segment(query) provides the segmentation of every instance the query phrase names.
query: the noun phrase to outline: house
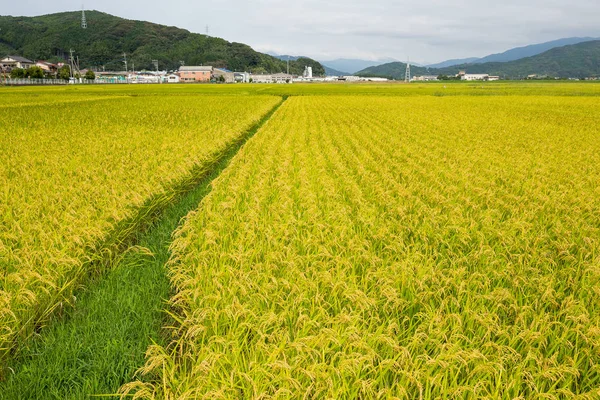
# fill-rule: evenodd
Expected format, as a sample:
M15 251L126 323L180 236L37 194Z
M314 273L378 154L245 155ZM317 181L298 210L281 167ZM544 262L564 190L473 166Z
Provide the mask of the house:
M234 73L226 69L214 68L213 71L212 75L214 79L219 80L222 76L223 82L228 83L234 83L235 81Z
M498 81L500 80L500 76L493 76L489 75L487 80L490 81Z
M13 69L17 68L26 69L34 65L34 62L30 60L23 57L18 56L14 56L8 55L0 60L0 68L4 71L9 72Z
M170 83L178 83L180 82L180 78L178 75L174 74L168 74L164 79L165 82Z
M35 64L35 66L37 66L41 68L44 72L44 73L52 75L56 73L58 70L58 65L46 61L40 60L38 60Z
M210 82L212 76L213 70L213 66L180 66L178 73L181 82Z

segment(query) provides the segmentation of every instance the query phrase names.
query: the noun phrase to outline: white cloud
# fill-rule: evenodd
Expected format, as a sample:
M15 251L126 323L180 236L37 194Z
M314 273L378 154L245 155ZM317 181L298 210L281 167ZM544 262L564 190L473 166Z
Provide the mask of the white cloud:
M208 24L211 35L222 37L228 40L246 43L260 50L326 59L339 57L376 59L386 57L404 59L409 55L413 61L438 61L450 58L481 56L505 50L511 47L536 43L571 36L600 36L597 20L600 15L600 3L596 0L505 0L501 2L485 0L432 0L427 2L380 0L363 1L351 0L299 0L291 1L269 0L214 2L200 2L189 0L171 0L167 3L150 1L142 3L130 0L88 0L85 5L87 9L96 9L127 18L143 20L177 26L202 34ZM13 15L33 15L79 9L80 4L72 1L58 0L51 2L39 0L26 0L5 4L1 13Z

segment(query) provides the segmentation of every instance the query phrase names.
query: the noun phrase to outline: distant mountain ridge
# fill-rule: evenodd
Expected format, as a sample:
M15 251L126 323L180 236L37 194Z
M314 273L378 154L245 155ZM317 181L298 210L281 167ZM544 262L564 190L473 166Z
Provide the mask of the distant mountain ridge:
M520 59L537 55L557 47L559 47L581 43L588 41L598 40L600 38L586 37L572 37L568 38L564 38L542 43L529 45L510 49L501 53L492 54L484 57L478 58L477 57L460 59L454 59L434 64L426 65L431 68L442 68L464 64L475 64L491 62L503 62L514 61Z
M347 59L339 58L341 59L327 60L319 60L322 64L327 66L332 69L339 71L347 71L346 75L353 74L363 69L373 66L381 65L387 63L397 61L391 58L378 60L378 61L358 59Z
M158 59L160 69L176 69L183 63L187 65L211 65L232 70L266 73L286 72L287 63L272 56L255 51L249 46L241 43L229 42L223 39L190 32L184 29L156 24L149 22L123 19L103 12L86 10L87 29L82 29L80 25L81 12L66 12L33 17L0 16L0 50L1 56L9 54L20 55L33 60L40 59L59 61L65 59L70 49L74 49L82 67L92 67L119 70L124 68L123 53L126 53L130 68L134 62L136 69L154 69L152 60ZM302 74L305 65L311 66L315 76L324 75L325 71L320 63L311 59L305 59L290 61L290 72L294 74Z
M455 59L447 60L439 63L427 65L427 67L432 68L443 68L452 66L456 65L472 63L478 60L478 58L474 57L470 58L458 59Z
M554 48L577 44L590 41L598 40L598 38L586 37L572 37L570 38L565 38L538 44L529 45L521 47L514 48L501 53L494 54L478 59L473 63L502 62L515 61L523 58L530 57L543 53Z
M334 68L332 68L325 64L321 62L325 71L325 76L346 76L351 74L347 72L337 70ZM272 52L268 52L268 54L281 60L287 62L288 58L291 61L296 61L301 58L309 58L307 57L296 56L286 55L281 55Z
M460 70L464 70L468 73L485 73L510 78L518 78L533 74L567 78L575 78L596 77L600 76L600 40L594 40L555 48L534 56L506 62L495 62L464 64L441 68L410 67L413 75L454 75ZM388 77L395 79L404 79L406 64L395 62L365 69L354 74L360 76Z
M323 64L325 70L326 76L346 76L353 75L347 72L341 71L340 71Z
M288 59L291 61L295 61L300 58L303 58L300 56L282 55L277 54L272 52L265 53L283 61L288 61Z

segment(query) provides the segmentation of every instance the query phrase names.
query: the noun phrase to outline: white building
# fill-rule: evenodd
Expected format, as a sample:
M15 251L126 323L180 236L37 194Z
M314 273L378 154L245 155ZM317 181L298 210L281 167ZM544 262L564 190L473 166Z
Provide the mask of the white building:
M168 83L179 83L180 81L180 79L178 75L174 74L170 74L164 77L164 81Z
M234 72L234 80L237 82L248 83L250 79L250 74L246 72Z
M274 83L292 83L293 79L293 76L288 74L282 73L276 73L278 74L274 74L271 76L273 84Z
M388 80L387 78L377 77L362 77L361 76L360 81L373 82L387 82Z
M312 79L313 78L313 74L312 67L308 66L305 66L305 69L303 75L304 78Z
M251 73L250 78L253 83L272 83L273 81L272 75L268 74L252 74Z
M465 75L461 75L461 80L466 81L487 81L490 75L486 74L463 74Z
M422 76L416 76L411 79L413 81L421 82L428 81L438 81L438 77L434 75L424 75Z

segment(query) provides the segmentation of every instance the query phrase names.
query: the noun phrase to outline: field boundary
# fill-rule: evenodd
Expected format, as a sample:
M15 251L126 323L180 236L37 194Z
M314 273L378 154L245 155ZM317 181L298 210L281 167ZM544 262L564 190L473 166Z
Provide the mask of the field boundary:
M20 347L43 329L50 321L52 317L62 317L75 307L75 294L86 284L98 278L111 267L115 260L129 247L136 244L139 235L152 227L166 209L184 195L190 192L223 163L234 156L246 142L264 125L286 100L288 96L281 96L281 100L257 121L228 144L206 156L203 161L193 166L183 178L169 186L164 190L149 197L142 206L136 208L132 216L115 224L114 228L102 239L86 246L86 257L71 273L65 274L65 278L56 285L57 290L49 291L35 309L22 318L17 318L16 321L23 321L17 329L5 336L0 344L0 381L6 373L5 361L16 356Z

